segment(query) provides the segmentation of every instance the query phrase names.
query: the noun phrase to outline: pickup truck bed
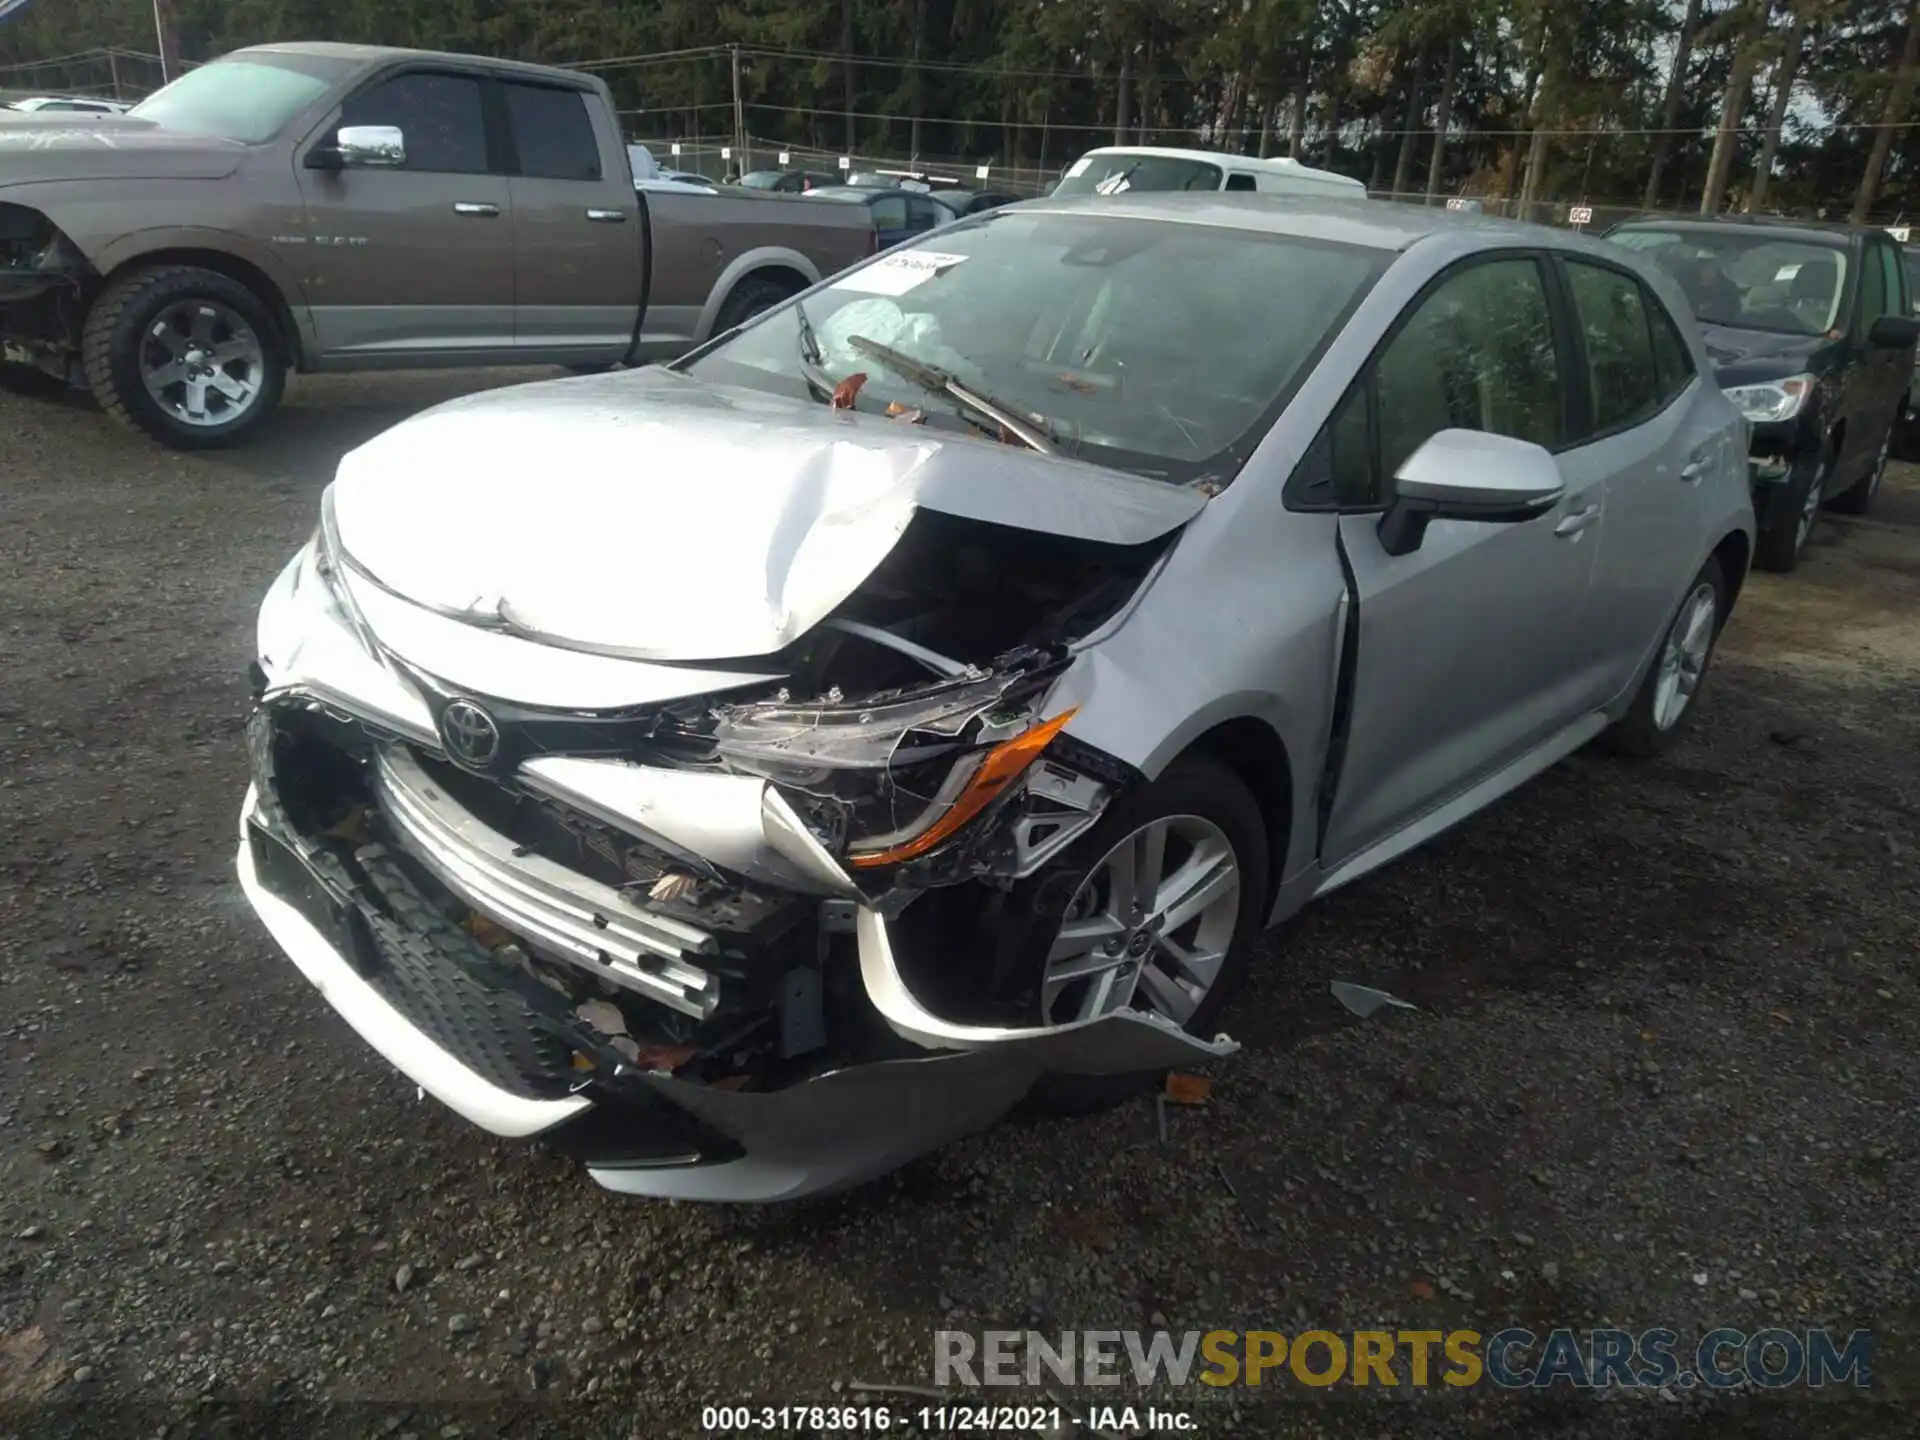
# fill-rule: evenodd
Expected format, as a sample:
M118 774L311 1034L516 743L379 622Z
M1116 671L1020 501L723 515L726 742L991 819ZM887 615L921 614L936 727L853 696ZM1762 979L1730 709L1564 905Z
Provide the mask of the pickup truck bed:
M254 47L193 70L125 116L0 116L0 360L30 364L91 388L110 412L175 447L218 446L253 430L274 407L289 372L552 363L585 368L668 359L870 253L874 234L864 214L779 195L639 192L605 83L577 72L464 56L317 43Z

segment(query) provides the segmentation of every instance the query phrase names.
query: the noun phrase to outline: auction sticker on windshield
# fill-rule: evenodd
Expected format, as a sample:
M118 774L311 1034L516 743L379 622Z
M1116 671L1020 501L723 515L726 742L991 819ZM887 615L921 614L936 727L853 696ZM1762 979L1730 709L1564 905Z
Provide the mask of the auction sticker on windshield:
M902 295L965 261L968 257L956 254L920 251L906 251L888 255L836 282L833 288L883 296Z

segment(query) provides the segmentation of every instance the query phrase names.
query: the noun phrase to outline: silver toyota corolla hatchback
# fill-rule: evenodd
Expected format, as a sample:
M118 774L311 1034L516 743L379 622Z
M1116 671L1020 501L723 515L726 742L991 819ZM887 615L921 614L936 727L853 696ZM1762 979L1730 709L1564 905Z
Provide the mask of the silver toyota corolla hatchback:
M818 286L670 367L501 389L428 410L344 458L314 537L277 579L263 607L238 872L266 928L353 1027L419 1086L496 1135L545 1135L574 1149L603 1186L645 1195L758 1201L825 1191L870 1177L1005 1112L1034 1087L1096 1091L1123 1077L1230 1055L1221 1012L1266 926L1439 833L1597 736L1632 754L1659 751L1683 729L1751 551L1746 438L1668 281L1623 250L1557 232L1381 204L1185 194L1042 201L963 221Z

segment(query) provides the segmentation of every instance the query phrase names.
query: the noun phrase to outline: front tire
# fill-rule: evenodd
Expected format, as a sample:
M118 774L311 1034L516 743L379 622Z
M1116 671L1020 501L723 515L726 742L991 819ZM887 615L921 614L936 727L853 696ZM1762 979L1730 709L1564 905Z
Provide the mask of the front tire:
M1660 647L1627 713L1602 736L1607 748L1617 754L1635 757L1650 757L1664 752L1682 737L1697 708L1694 701L1706 675L1727 611L1727 582L1717 559L1710 558L1693 580L1661 639Z
M198 267L165 265L134 271L111 282L91 306L83 331L82 357L89 385L102 408L119 420L175 449L204 449L233 443L260 425L282 397L288 369L286 340L268 305L249 288L228 276Z
M1896 419L1896 427L1890 427L1871 469L1850 488L1829 502L1834 511L1857 516L1868 514L1883 481L1886 468L1891 454L1894 430L1900 422ZM1902 413L1906 410L1903 402Z
M1784 499L1756 539L1753 564L1758 568L1776 573L1790 573L1797 567L1826 497L1826 487L1832 477L1835 447L1829 442L1811 469L1789 481Z
M1127 1008L1152 1010L1194 1035L1211 1036L1215 1019L1242 981L1264 919L1270 858L1264 818L1252 794L1232 771L1202 756L1177 760L1160 778L1122 797L1091 832L1028 881L1038 898L1017 952L1033 993L1026 999L1033 1024L1061 1024L1098 1018ZM1108 1108L1154 1083L1161 1071L1113 1075L1045 1077L1034 1091L1035 1100L1055 1113L1080 1114Z

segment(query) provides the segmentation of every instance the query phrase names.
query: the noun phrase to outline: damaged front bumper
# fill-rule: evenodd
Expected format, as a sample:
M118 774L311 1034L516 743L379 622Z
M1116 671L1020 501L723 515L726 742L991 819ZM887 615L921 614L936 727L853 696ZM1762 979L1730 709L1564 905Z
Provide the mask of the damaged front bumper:
M263 654L274 666L248 728L254 778L242 810L237 868L244 893L278 944L359 1034L423 1090L494 1135L547 1137L580 1157L599 1184L630 1194L712 1201L766 1201L834 1191L876 1176L1005 1114L1043 1074L1125 1073L1204 1063L1237 1049L1226 1037L1205 1041L1146 1011L1123 1011L1071 1025L1024 1027L956 1019L928 1000L898 953L897 896L862 889L766 780L551 753L525 758L507 774L479 775L450 764L425 703L355 627L289 570L262 615Z

